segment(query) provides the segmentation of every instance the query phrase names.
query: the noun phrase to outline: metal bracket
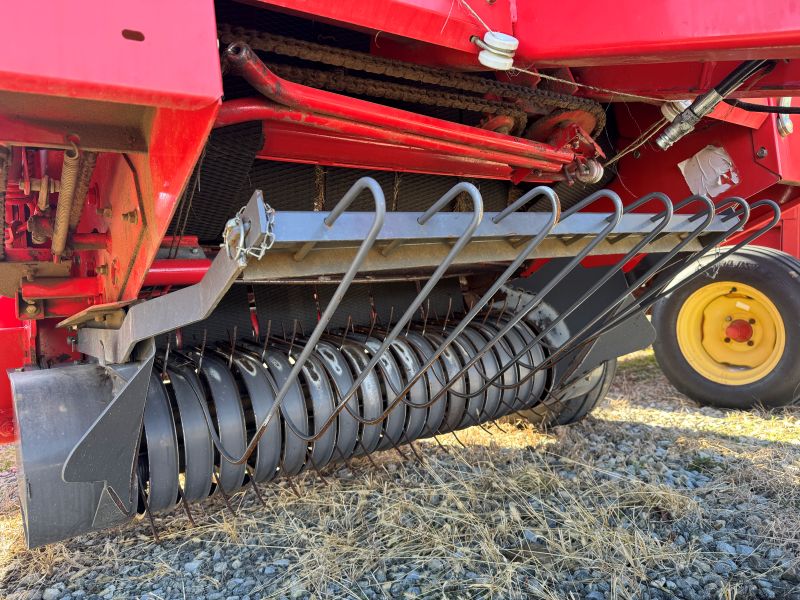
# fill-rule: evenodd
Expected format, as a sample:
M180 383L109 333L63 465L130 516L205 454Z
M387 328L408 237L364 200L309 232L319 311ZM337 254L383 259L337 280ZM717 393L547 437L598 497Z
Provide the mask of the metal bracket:
M128 311L120 328L115 330L87 328L80 329L78 333L78 348L80 352L97 358L104 363L121 363L127 361L135 345L140 341L207 318L236 279L247 265L249 257L262 258L274 241L274 211L264 203L262 192L257 189L248 202L226 226L224 250L218 253L204 277L199 283L132 306Z
M99 529L111 526L133 515L136 507L135 476L134 470L141 431L144 409L155 353L155 344L152 338L139 346L139 360L131 365L121 365L115 373L116 387L121 385L111 401L71 450L62 468L62 478L65 483L85 483L102 482L103 488L92 521L92 528Z
M145 403L155 354L155 343L150 339L138 345L133 362L105 367L89 364L50 369L33 369L9 374L20 436L18 454L21 467L18 474L24 531L28 546L33 547L126 522L132 518L137 508L135 471Z

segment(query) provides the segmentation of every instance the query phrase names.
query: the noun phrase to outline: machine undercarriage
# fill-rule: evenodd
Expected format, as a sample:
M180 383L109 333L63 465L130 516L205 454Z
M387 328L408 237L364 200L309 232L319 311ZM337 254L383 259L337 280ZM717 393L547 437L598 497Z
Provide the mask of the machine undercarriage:
M699 264L689 280L703 277L736 249L760 236L781 218L778 203L696 193L672 197L654 188L632 198L614 185L617 167L607 160L618 144L614 113L594 98L546 78L533 84L527 69L512 75L399 59L363 30L227 2L218 6L214 40L219 43L218 93L201 120L182 104L107 112L99 99L96 122L74 121L71 101L57 107L70 117L62 132L32 135L0 146L0 185L7 217L2 294L15 298L14 316L29 329L20 368L10 374L26 543L36 546L181 507L191 514L192 503L258 485L384 450L417 453L415 442L518 413L545 427L573 422L589 412L612 378L616 357L651 344L655 332L644 314L674 288L663 274ZM734 247L713 251L732 234L743 235ZM18 104L22 122L34 110ZM742 81L765 66L753 65Z

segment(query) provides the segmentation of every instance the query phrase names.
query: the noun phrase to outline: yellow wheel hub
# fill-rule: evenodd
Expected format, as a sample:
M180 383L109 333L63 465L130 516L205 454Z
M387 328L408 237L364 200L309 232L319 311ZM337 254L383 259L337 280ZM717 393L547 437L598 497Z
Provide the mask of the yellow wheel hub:
M691 367L706 379L725 385L744 385L760 380L772 371L782 357L785 347L785 332L783 320L775 304L764 294L750 285L729 281L712 282L697 290L688 297L679 311L676 326L677 340L682 353Z

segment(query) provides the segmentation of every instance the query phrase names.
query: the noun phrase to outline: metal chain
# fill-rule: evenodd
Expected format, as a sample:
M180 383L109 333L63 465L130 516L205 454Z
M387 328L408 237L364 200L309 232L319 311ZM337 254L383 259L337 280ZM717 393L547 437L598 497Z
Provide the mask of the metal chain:
M267 63L270 69L282 77L298 83L355 95L362 95L404 102L483 113L511 116L515 122L514 131L520 133L524 130L529 114L512 104L440 90L425 89L405 84L367 79L349 75L341 71L325 71L274 63Z
M223 233L223 243L219 246L225 249L229 258L238 262L242 265L246 265L248 257L252 257L259 261L273 245L275 241L274 225L275 219L275 211L270 205L265 204L267 219L267 231L261 243L257 246L244 247L247 232L249 228L249 223L245 222L242 216L246 207L242 207L235 216L226 223Z
M425 84L479 94L490 94L521 102L520 109L532 114L547 114L555 110L581 110L592 114L597 121L592 135L597 135L605 126L606 118L603 106L592 100L558 93L547 90L535 89L487 78L479 77L458 72L384 58L356 51L309 42L240 27L220 24L217 31L223 45L243 40L255 50L325 64L336 67ZM426 93L431 90L421 90Z

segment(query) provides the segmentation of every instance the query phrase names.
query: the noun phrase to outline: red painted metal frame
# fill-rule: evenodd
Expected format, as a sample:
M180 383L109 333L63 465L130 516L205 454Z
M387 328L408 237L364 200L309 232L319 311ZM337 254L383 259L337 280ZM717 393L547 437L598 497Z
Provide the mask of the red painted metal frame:
M349 111L352 106L345 97L335 99L341 116L332 116L283 107L261 99L242 99L223 103L216 125L223 126L245 121L264 120L266 133L263 156L281 160L293 160L299 162L317 162L371 168L396 169L399 163L403 169L454 175L509 178L516 168L545 173L558 173L575 158L573 152L563 151L543 144L394 109L376 109L374 104L355 100L369 106L358 111ZM337 152L323 153L318 146L309 144L309 135L318 140L325 138L333 141ZM416 168L407 169L405 162L397 162L396 152L404 153L410 158L417 154ZM454 137L459 141L444 139L435 135ZM395 129L401 122L406 131ZM547 177L551 181L562 177Z
M9 380L7 372L12 369L19 368L30 362L31 358L29 353L30 329L36 325L32 323L24 323L16 319L15 301L11 298L0 297L0 444L10 443L16 440L13 417L13 407Z
M521 43L516 55L522 60L545 64L576 66L665 62L740 61L755 58L800 58L800 15L793 1L752 2L748 0L727 0L723 2L697 2L693 0L600 0L589 5L582 0L565 0L555 3L544 3L531 0L518 0L514 32Z
M688 196L691 192L677 164L689 158L708 145L723 147L729 154L739 174L740 183L728 192L742 197L758 199L771 196L783 206L790 207L795 200L774 186L800 183L800 133L783 138L778 133L774 115L769 115L758 129L713 119L706 119L691 133L665 152L650 142L637 152L628 154L619 161L619 176L610 186L627 202L653 191L661 191L676 199ZM657 108L641 104L632 104L624 107L616 107L620 137L618 147L623 148L640 135L641 128L646 129L661 116Z
M384 40L389 44L393 36L423 42L433 56L447 57L449 61L460 61L467 64L477 64L471 56L477 54L477 49L469 40L474 35L481 37L485 30L478 20L457 0L385 0L368 2L317 0L249 0L251 4L258 5L349 27L375 33L375 45L380 47ZM517 0L492 0L468 3L486 24L495 31L511 32L515 6ZM447 53L437 52L436 47L458 52Z
M103 0L81 0L80 5L57 0L39 0L35 2L4 2L0 36L7 49L0 64L0 88L16 92L95 100L179 109L201 109L220 96L220 85L212 67L217 63L215 21L212 0L140 0L122 3ZM194 68L185 68L186 52L191 52ZM31 26L36 33L35 46L31 42Z
M659 98L690 98L716 84L741 61L755 58L800 59L800 13L790 0L756 3L745 0L699 3L694 0L656 0L644 3L639 0L604 0L588 5L582 0L552 3L523 0L468 3L493 30L514 34L521 42L514 63L520 67L553 68L557 77L588 85ZM374 33L372 52L406 61L465 69L484 69L477 60L479 49L469 41L472 35L483 36L485 29L458 0L387 0L365 3L352 0L249 0L254 4ZM735 92L736 97L800 95L800 61L781 64L749 90ZM578 93L608 100L608 94L579 87Z

